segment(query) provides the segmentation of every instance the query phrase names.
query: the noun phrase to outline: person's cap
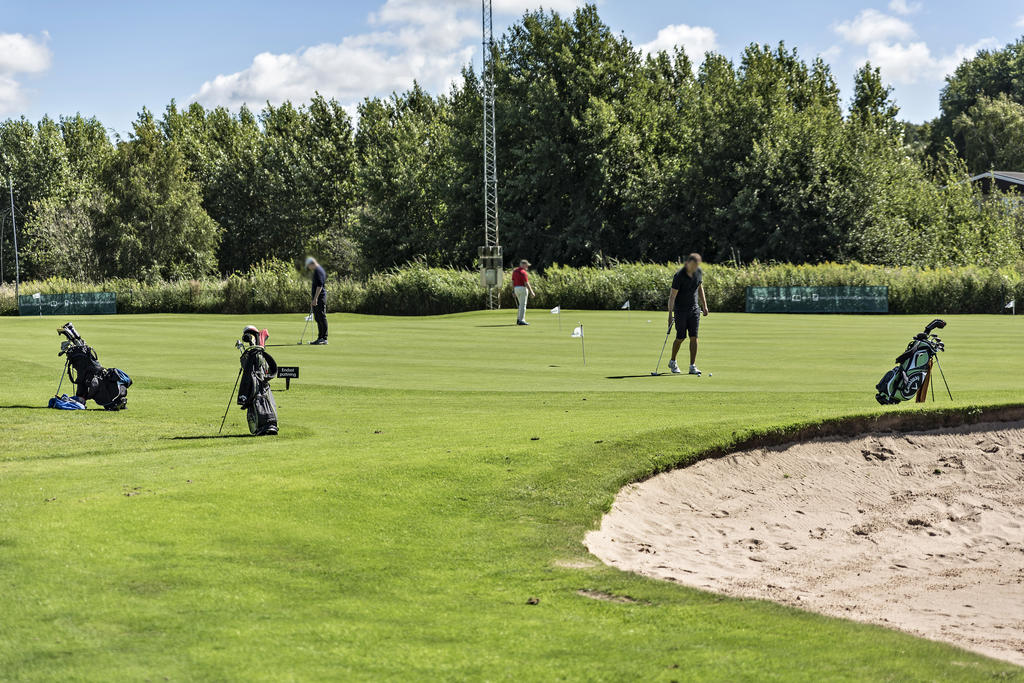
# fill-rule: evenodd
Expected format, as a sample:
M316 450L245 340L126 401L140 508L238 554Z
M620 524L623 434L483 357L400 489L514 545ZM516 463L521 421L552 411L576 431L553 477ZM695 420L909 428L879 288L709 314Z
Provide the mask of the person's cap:
M520 262L520 266L521 265L531 266L532 265L528 260L524 259L523 258Z
M315 260L312 256L308 256L305 261L305 266L307 267L312 264L315 263Z

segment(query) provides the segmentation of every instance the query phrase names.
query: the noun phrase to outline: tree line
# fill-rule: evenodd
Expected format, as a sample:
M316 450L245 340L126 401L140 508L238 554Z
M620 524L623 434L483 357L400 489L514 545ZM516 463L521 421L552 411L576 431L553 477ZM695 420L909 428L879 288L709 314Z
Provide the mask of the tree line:
M1000 163L1020 166L1024 94L1024 48L1020 42L962 64L942 92L942 117L924 126L906 126L878 70L867 64L856 73L852 99L844 104L829 66L819 59L808 61L786 46L749 45L736 62L710 52L697 67L683 50L646 55L602 22L594 5L567 16L540 11L525 14L495 45L501 240L509 259L525 257L541 264L593 265L615 260L666 262L697 250L713 261L862 262L896 265L936 265L955 261L1006 264L1021 259L1022 222L1010 203L982 202L978 188L964 182L969 170ZM243 271L267 259L297 262L313 252L333 271L358 276L414 261L470 268L482 236L481 88L479 75L467 65L460 80L445 93L431 94L416 85L406 92L362 101L355 120L336 101L317 95L305 104L266 105L260 112L171 104L159 115L143 109L126 137L110 136L100 121L78 115L31 122L23 118L0 123L0 174L14 176L24 273L29 277L180 279ZM4 232L4 279L11 279L9 223Z

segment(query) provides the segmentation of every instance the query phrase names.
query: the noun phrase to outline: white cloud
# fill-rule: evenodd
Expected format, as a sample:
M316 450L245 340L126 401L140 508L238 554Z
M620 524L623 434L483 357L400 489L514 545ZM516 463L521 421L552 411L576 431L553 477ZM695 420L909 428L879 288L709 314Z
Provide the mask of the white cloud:
M854 19L836 24L833 29L848 43L865 47L866 55L859 63L870 61L874 66L879 67L885 79L895 84L913 84L919 82L940 81L949 74L965 59L973 57L979 50L996 46L998 42L993 38L985 38L970 45L958 45L948 54L935 55L925 41L911 40L916 34L911 24L902 19L870 9L862 10ZM909 14L919 10L922 3L905 0L890 0L889 9L902 14Z
M44 72L50 67L52 55L47 43L49 36L45 32L38 38L17 33L7 34L0 34L0 113L12 113L24 106L27 98L20 80L21 74L35 74Z
M234 109L244 103L257 108L267 101L279 103L285 100L304 101L316 91L339 100L350 110L365 96L384 95L409 88L415 79L433 92L445 88L458 77L460 69L480 50L480 4L478 0L387 0L367 18L373 31L344 37L337 43L326 43L283 54L266 52L256 55L249 66L239 72L219 75L205 82L191 98L208 106L223 105ZM536 0L495 0L494 13L501 15L519 14L537 7ZM551 0L543 3L547 10L570 12L581 4L580 0Z
M1024 15L1021 15L1018 19L1016 23L1016 27L1023 28L1024 28Z
M892 11L902 15L907 15L915 13L921 10L923 6L923 2L919 1L913 2L908 2L908 0L891 0L889 4L889 9Z
M671 52L677 46L682 46L695 68L702 61L706 52L717 50L717 37L715 31L707 27L678 24L666 26L659 31L654 40L639 46L640 50L647 54L663 51Z
M905 44L872 43L868 47L868 61L879 68L886 79L898 84L911 84L921 81L938 81L954 71L963 60L973 57L979 50L993 47L999 44L995 38L986 38L968 46L958 45L954 51L945 55L935 56L924 41Z
M826 61L832 61L839 57L842 53L842 47L839 45L833 45L819 53L819 57Z
M914 31L910 24L899 18L884 14L874 9L865 9L854 19L839 23L833 28L842 38L851 43L862 45L877 42L884 42L893 39L907 39L914 36Z

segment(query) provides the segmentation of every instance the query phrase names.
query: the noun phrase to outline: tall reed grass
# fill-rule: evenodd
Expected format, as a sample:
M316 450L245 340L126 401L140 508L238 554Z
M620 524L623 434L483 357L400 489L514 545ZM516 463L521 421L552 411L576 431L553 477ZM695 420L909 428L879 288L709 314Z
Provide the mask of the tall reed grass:
M893 267L830 263L806 265L756 263L741 267L704 264L705 291L712 310L730 312L744 311L747 286L808 286L883 285L889 288L890 312L914 314L951 313L1001 313L1012 298L1024 304L1024 267L953 266L942 268ZM21 284L21 294L115 291L119 313L279 313L308 311L310 295L309 279L285 262L267 261L224 279L141 282L124 278L92 283L55 278ZM399 315L432 315L482 309L486 299L476 272L432 267L417 261L406 266L376 274L365 280L328 279L328 307L330 311ZM620 264L607 268L573 268L557 265L530 277L537 294L531 301L531 308L618 309L628 300L635 310L663 310L676 265ZM13 285L0 285L0 315L17 315ZM502 307L515 306L510 277L506 275L501 294Z

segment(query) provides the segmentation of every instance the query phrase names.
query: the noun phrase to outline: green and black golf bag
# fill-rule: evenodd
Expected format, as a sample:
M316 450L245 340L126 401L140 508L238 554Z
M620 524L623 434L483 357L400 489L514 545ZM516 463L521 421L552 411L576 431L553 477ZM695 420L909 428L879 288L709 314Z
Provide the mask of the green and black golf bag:
M937 354L945 348L940 338L931 333L934 328L942 329L947 325L942 319L935 319L920 333L915 336L906 349L896 360L897 365L885 375L876 386L876 400L883 405L895 404L905 401L913 400L921 389L930 369L930 363L934 358L937 362Z
M118 368L104 368L98 361L98 357L94 349L86 344L70 321L56 331L67 338L62 342L60 354L67 357L66 370L68 378L76 387L75 397L81 403L91 399L106 410L121 410L127 407L127 390L132 384L131 378Z
M247 420L251 434L258 436L278 434L277 408L269 383L277 372L276 360L259 344L248 347L243 351L240 359L242 374L237 397L237 404L247 412Z

